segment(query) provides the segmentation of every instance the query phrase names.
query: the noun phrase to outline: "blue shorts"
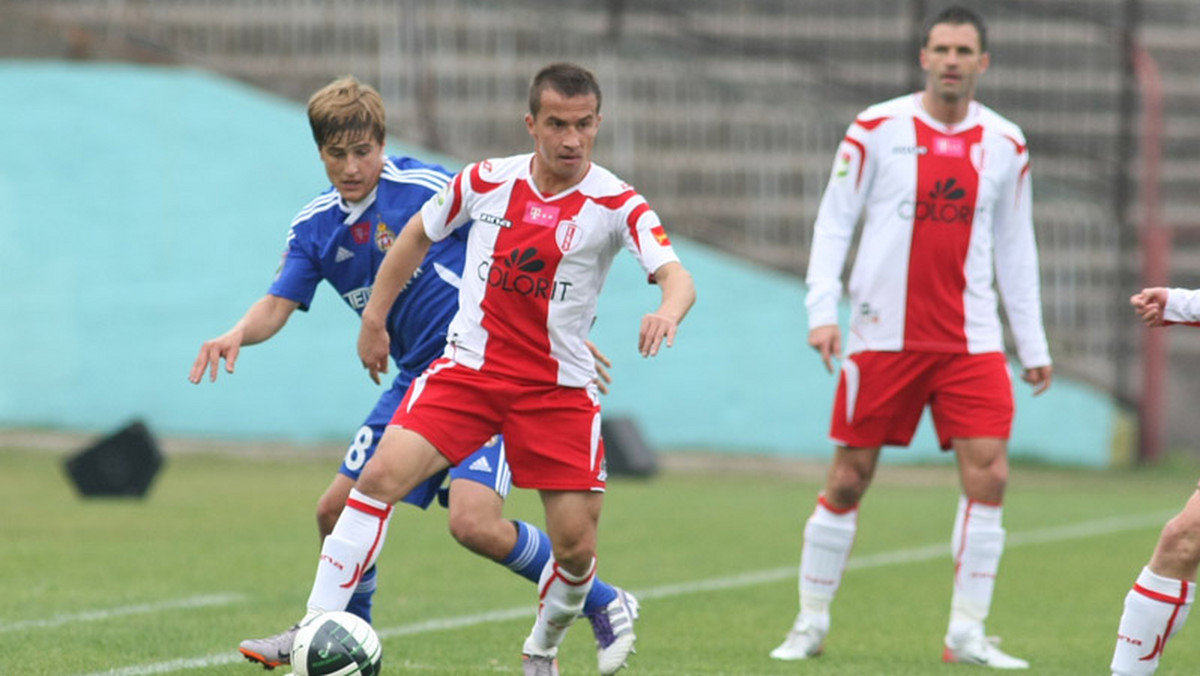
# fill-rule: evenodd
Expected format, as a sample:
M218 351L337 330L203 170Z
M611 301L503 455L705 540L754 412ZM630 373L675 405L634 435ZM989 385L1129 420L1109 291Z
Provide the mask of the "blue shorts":
M442 490L442 505L446 505L443 485L448 475L451 480L467 479L491 488L502 498L506 498L512 485L511 474L507 461L502 437L496 436L456 466L436 474L414 488L402 501L426 509ZM407 379L396 379L389 390L382 395L350 444L339 472L356 481L362 469L373 454L410 383Z

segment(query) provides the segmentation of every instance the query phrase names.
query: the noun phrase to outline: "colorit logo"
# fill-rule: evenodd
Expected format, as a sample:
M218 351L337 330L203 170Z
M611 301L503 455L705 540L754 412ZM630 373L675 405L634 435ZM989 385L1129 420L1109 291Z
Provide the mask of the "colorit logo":
M965 190L956 186L957 181L954 177L946 180L944 184L940 181L936 182L934 189L930 193L930 199L942 199L957 200L965 197Z
M492 262L483 262L479 268L479 278L489 286L502 291L540 299L564 300L572 282L551 279L535 274L543 271L546 267L545 262L539 258L537 248L530 247L525 249L515 248L506 256L494 258Z
M966 190L957 184L957 179L949 178L943 181L937 181L924 197L915 201L905 200L899 204L898 215L902 218L919 222L926 222L965 225L969 226L972 222L973 207L963 201L967 194Z

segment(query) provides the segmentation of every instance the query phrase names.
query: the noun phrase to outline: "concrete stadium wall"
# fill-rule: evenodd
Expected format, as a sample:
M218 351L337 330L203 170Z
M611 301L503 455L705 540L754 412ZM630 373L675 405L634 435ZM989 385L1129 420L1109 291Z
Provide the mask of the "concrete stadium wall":
M328 288L319 293L309 314L297 313L282 333L265 345L244 348L233 376L223 373L216 384L191 385L185 378L201 342L226 330L268 288L293 214L327 184L301 106L201 71L165 67L0 61L0 126L6 138L0 168L0 426L105 431L140 417L159 435L299 441L349 440L378 394L355 357L356 318ZM658 296L631 257L621 256L609 277L593 338L613 360L614 389L605 401L606 414L634 417L649 443L659 450L706 450L821 459L831 452L826 434L834 382L807 347L802 282L676 237L677 250L697 280L699 302L682 327L676 346L650 361L637 356L636 339L640 316L656 307ZM1019 383L1013 456L1098 467L1109 463L1120 426L1118 411L1108 395L1060 376L1050 392L1034 401ZM911 450L885 454L889 462L943 460L926 420ZM430 155L392 143L392 154Z

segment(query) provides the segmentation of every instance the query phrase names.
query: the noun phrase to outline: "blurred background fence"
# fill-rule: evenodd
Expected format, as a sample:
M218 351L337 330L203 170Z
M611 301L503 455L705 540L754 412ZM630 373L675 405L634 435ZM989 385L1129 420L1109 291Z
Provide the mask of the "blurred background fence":
M350 72L377 87L385 97L392 136L462 159L511 154L530 147L523 123L528 79L538 67L555 59L579 61L596 71L606 95L598 159L646 193L673 231L783 272L804 274L811 226L837 144L854 115L869 104L920 88L924 80L917 61L921 21L944 3L919 0L338 0L0 0L0 57L123 60L191 65L216 71L299 101L334 77ZM1173 332L1173 363L1156 367L1167 381L1145 380L1143 333L1132 319L1126 300L1148 275L1177 285L1200 286L1200 75L1200 3L1188 0L969 0L988 17L992 67L981 81L978 98L1024 127L1031 148L1046 320L1057 369L1103 388L1131 408L1149 394L1172 443L1187 442L1200 428L1187 404L1200 398L1200 337ZM1175 246L1143 261L1143 236L1149 227Z

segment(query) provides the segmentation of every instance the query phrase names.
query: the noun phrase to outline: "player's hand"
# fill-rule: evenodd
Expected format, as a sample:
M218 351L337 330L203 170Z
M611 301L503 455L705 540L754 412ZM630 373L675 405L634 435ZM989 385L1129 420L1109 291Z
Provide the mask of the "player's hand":
M363 319L358 340L358 354L363 365L368 371L369 375L375 384L381 384L380 373L384 374L388 372L389 347L390 339L386 328L382 322L374 322Z
M662 343L665 341L667 347L673 347L674 340L678 325L674 320L662 315L651 313L643 316L639 333L639 352L644 357L651 357L656 356Z
M608 394L609 391L607 386L612 383L612 379L606 368L612 368L612 363L598 348L592 341L586 339L585 343L595 359L595 367L597 376L594 380L596 383L601 394Z
M188 379L195 385L202 381L206 369L210 371L209 378L211 382L215 382L218 375L218 369L221 359L225 359L225 371L230 374L234 374L235 364L242 343L240 331L230 331L221 336L203 343L190 371Z
M1037 396L1045 392L1051 386L1053 365L1046 365L1044 366L1029 368L1025 369L1022 375L1022 380L1034 387L1033 395Z
M1168 295L1168 289L1161 287L1145 288L1130 298L1130 302L1136 313L1147 327L1160 327L1165 325L1163 316Z
M842 358L840 328L835 324L819 326L811 329L808 338L809 346L817 350L828 372L833 374L836 370L834 360Z

